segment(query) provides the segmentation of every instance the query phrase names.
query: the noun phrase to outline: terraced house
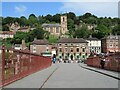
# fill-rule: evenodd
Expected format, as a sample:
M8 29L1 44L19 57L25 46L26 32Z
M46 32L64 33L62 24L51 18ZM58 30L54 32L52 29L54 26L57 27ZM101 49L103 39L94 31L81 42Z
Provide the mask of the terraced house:
M88 42L81 38L60 38L62 39L58 40L57 45L56 44L58 51L57 49L58 58L66 59L71 60L75 60L82 59L82 60L87 58L88 56L89 51L88 50Z

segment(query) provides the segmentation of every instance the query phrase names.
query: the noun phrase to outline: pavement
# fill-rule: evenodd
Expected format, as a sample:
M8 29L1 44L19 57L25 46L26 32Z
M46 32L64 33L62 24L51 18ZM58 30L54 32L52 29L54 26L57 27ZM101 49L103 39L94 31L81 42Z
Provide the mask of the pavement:
M96 72L109 76L116 79L120 80L120 73L115 71L106 70L104 69L98 68L87 66L87 64L80 63L79 66L86 69Z
M12 83L6 86L5 86L3 90L6 88L38 88L36 89L45 88L118 88L119 80L119 73L111 71L109 71L101 69L90 67L85 64L81 63L58 63L54 64L50 67L41 71L37 72L26 77L22 79Z

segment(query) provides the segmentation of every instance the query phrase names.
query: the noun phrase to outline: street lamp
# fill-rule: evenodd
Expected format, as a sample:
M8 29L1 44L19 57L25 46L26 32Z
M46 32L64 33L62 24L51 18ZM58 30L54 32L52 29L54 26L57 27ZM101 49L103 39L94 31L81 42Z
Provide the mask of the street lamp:
M4 74L5 68L4 70L5 62L5 50L4 39L2 39L2 66L1 64L2 68L2 72L1 76L2 80L2 87L4 83Z

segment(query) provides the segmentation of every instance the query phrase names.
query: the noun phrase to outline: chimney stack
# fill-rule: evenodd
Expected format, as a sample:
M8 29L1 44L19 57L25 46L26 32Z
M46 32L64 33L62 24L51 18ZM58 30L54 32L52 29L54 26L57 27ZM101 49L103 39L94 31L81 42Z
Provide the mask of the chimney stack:
M22 48L21 46L22 50L26 49L26 47L25 40L22 40Z

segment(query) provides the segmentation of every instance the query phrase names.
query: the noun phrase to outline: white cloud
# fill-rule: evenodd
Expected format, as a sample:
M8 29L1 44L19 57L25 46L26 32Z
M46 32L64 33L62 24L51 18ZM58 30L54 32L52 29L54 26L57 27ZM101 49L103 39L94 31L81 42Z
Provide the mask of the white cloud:
M83 13L89 12L98 16L102 16L113 17L118 17L118 3L116 2L64 2L62 7L60 8L60 12L71 12L69 11L74 12L78 15L85 14Z
M22 15L24 15L25 11L26 13L27 7L23 5L18 5L20 6L15 6L15 11L18 13Z

